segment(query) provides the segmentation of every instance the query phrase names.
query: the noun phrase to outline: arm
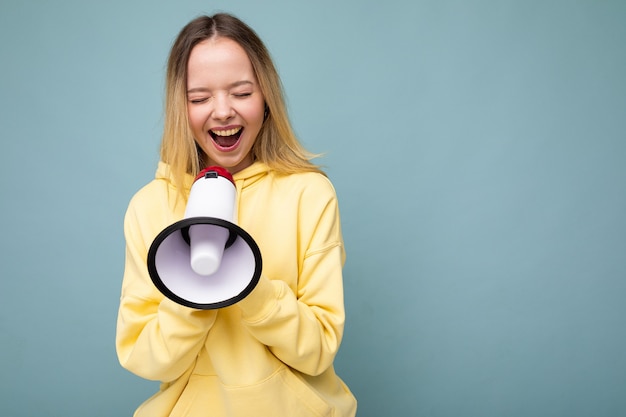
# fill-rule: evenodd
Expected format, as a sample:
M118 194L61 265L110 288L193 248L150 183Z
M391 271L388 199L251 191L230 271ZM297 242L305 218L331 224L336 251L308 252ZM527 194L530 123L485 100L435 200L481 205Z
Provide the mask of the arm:
M194 362L216 317L216 311L199 311L179 305L162 296L154 286L148 274L146 263L147 249L155 234L155 224L163 224L154 212L154 208L134 199L129 206L124 223L124 230L126 241L126 257L123 283L117 324L116 347L119 360L122 366L141 377L154 380L171 381L183 374Z
M331 366L339 348L343 332L345 316L343 300L342 269L345 257L340 227L338 206L333 190L311 188L303 195L300 205L303 211L298 213L299 223L297 233L301 236L298 251L302 253L295 292L284 280L262 277L254 291L238 304L242 312L243 323L257 340L269 347L273 354L289 366L305 374L316 375L322 373ZM269 253L274 256L282 255Z

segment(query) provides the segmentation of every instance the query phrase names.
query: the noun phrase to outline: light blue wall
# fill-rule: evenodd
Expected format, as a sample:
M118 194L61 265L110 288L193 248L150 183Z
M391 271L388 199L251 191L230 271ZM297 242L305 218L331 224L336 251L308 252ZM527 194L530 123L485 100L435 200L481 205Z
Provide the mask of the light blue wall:
M482 417L612 417L626 414L626 1L424 1L420 0L283 2L277 1L54 1L2 0L0 7L0 134L2 139L0 173L0 415L10 417L54 416L91 417L126 416L156 389L156 383L143 381L119 367L114 350L115 319L123 265L122 217L130 196L153 176L160 136L164 63L170 44L180 27L198 14L225 10L239 15L259 32L274 55L284 80L295 129L311 151L328 153L324 161L339 193L348 257L345 273L348 324L336 368L360 400L359 416Z

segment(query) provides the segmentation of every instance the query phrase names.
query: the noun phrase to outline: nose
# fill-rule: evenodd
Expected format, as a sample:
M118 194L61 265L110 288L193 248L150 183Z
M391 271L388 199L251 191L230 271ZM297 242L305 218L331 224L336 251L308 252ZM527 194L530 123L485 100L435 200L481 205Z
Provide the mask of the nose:
M213 118L217 120L227 120L234 116L234 110L231 104L229 97L221 95L214 98Z

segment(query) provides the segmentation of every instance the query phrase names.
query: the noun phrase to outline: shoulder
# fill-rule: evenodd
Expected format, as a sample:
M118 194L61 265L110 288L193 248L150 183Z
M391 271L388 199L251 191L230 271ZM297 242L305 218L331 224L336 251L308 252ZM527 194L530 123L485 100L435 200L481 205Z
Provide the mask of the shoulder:
M273 200L280 204L280 206L286 209L288 207L292 208L299 213L299 217L302 222L313 222L314 225L322 218L328 218L333 220L338 217L339 205L335 189L330 179L324 175L316 172L305 172L281 176L277 176L274 181L276 185Z
M168 192L168 183L161 179L155 179L142 186L131 198L129 204L129 208L132 208L141 210L149 208L157 204L155 203L167 198Z
M185 205L176 189L167 179L160 177L156 177L138 190L131 198L127 207L125 219L127 223L139 225L144 229L161 228L174 221L179 220L183 213Z
M172 198L180 198L180 194L174 186L172 182L169 165L159 162L153 179L138 190L131 198L129 204L129 208L135 208L141 211L150 211L160 207L167 207L172 206Z
M272 176L272 180L279 186L288 192L292 192L296 195L318 199L325 197L334 199L336 196L335 188L329 178L322 174L317 172L303 172L286 175L282 175L276 174Z

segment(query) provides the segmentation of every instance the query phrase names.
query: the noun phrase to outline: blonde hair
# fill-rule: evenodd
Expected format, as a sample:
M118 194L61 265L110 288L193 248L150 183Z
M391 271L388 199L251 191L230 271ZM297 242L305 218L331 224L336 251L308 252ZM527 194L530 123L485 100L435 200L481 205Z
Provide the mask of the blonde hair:
M185 183L188 174L194 176L205 167L204 152L197 146L189 125L187 109L187 65L192 49L199 43L205 40L218 37L228 38L238 43L245 51L252 65L265 101L267 116L251 150L253 160L263 162L276 171L284 174L310 171L323 173L317 165L309 161L318 155L310 153L300 144L293 131L287 113L281 81L268 51L256 33L247 25L232 15L221 13L213 16L201 16L188 23L180 32L171 49L168 61L166 80L164 128L160 152L161 160L170 166L170 172L175 186L182 190L191 185Z

